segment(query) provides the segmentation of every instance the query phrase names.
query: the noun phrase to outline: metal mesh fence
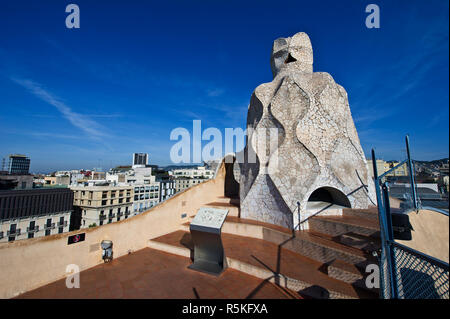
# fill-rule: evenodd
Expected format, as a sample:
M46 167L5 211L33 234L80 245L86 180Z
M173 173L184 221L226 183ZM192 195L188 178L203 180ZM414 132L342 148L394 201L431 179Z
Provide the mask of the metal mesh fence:
M398 297L402 299L449 299L449 275L448 266L442 265L422 256L413 253L393 243L392 242L396 271L395 275L398 294Z
M396 293L398 298L405 299L449 299L449 281L448 264L443 263L428 256L388 240L386 225L384 225L384 217L380 219L380 229L386 243L381 252L380 260L380 293L382 298L387 299L394 298L392 288ZM411 186L409 171L407 163L394 169L379 180L381 185L386 183L390 202L389 204L391 212L402 213L407 213L414 209L414 199L413 190ZM389 265L389 251L392 256L392 266L395 270L392 275ZM415 187L416 198L420 204L420 199L417 191L417 187ZM395 287L390 287L392 283Z
M380 271L380 294L381 298L386 299L391 299L390 284L389 268L387 260L387 255L383 248L381 254L379 261Z

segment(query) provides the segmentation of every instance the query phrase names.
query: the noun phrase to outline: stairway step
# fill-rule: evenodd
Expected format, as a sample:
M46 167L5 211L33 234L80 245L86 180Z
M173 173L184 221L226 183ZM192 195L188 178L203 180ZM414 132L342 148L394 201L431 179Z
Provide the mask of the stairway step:
M320 271L321 263L310 259L273 243L258 239L227 234L221 234L228 266L229 267L248 274L269 281L296 292L300 297L321 298L373 298L373 295L342 281L332 278ZM169 252L187 255L187 251L193 249L189 232L177 231L151 240L150 246L166 251L167 246L161 245L154 245L153 241L179 247L182 249L169 249Z
M366 258L366 254L362 251L358 249L344 245L313 231L301 231L296 233L296 239L294 248L296 252L318 261L325 263L329 263L336 259L340 259L353 264L360 264L365 262Z
M373 207L375 208L361 209L351 209L347 208L343 210L343 214L344 216L348 216L359 217L372 220L378 221L378 211L377 207Z
M379 296L379 289L375 288L368 288L366 284L366 280L368 273L366 274L364 270L354 265L341 260L336 260L327 266L327 271L329 276L338 280L340 280L350 284L355 287L363 290L370 294L372 294L375 299Z
M157 241L149 240L148 245L149 248L151 248L169 253L176 255L177 255L190 258L191 256L191 251L189 248L177 246Z
M381 245L380 241L376 238L364 236L354 233L346 233L348 234L343 234L338 237L339 242L347 246L356 248L370 254L372 252L380 249Z
M359 269L354 265L338 259L328 264L327 271L328 269L328 275L333 278L352 284L364 277Z
M309 225L311 229L317 232L327 234L333 236L338 236L349 233L355 233L360 235L378 237L379 235L379 227L378 222L367 219L359 217L351 216L314 216L309 221Z
M335 259L341 259L351 263L357 264L362 263L366 260L366 256L364 252L359 249L347 246L333 240L331 236L316 233L312 231L297 231L292 239L292 231L286 228L282 227L234 217L227 217L222 228L222 233L225 233L268 241L278 245L282 244L284 248L322 263L332 262ZM188 225L183 229L188 231Z

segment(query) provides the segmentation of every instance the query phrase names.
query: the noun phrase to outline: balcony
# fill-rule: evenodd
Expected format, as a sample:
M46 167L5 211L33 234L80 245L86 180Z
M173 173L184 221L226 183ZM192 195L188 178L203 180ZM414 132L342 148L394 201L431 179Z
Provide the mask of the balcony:
M39 226L36 226L32 228L28 227L27 228L27 233L35 233L39 231Z
M68 222L66 221L62 222L58 222L57 225L59 227L66 227Z
M54 229L55 227L55 223L51 223L50 225L46 224L44 226L44 230Z
M19 229L21 228L17 229L14 231L12 231L8 230L7 232L7 236L19 236L21 233L21 229Z

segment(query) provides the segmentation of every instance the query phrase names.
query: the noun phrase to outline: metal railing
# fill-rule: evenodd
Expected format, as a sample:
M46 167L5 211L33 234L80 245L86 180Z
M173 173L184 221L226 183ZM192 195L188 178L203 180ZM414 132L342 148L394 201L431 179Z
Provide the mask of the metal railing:
M410 185L404 204L401 208L405 214L413 210L422 210L418 196L414 176L414 167L410 156L409 137L406 135L406 152L408 158L378 177L375 152L372 148L372 158L375 187L378 205L381 243L382 245L379 257L380 273L380 297L386 299L434 299L449 298L449 264L398 243L394 241L392 219L389 192L389 185L385 177L395 170L407 164Z
M34 233L39 231L39 225L34 226L33 228L27 227L27 233Z

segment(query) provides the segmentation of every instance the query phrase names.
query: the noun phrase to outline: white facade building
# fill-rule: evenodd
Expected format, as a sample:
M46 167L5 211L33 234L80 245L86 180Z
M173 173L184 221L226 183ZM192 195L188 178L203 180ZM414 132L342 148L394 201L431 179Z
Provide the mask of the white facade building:
M169 172L169 176L170 175L176 178L180 177L197 178L202 178L209 179L213 177L214 175L214 171L213 171L204 167L200 166L196 168L193 168L177 169L170 171Z

